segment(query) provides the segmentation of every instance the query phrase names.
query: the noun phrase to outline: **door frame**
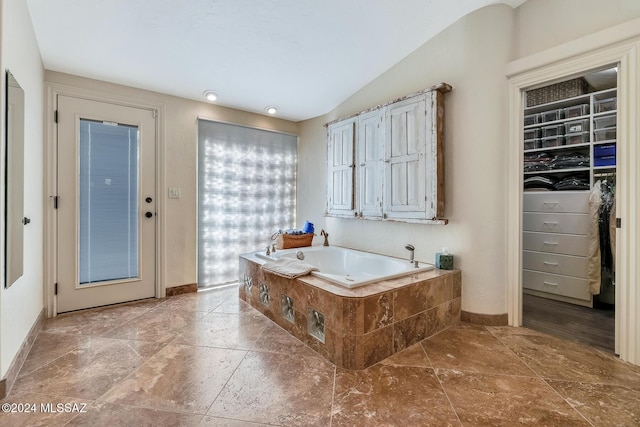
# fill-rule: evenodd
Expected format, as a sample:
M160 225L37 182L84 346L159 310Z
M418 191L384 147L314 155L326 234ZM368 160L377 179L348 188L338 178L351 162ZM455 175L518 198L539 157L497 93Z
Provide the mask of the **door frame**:
M156 208L155 273L156 277L155 290L155 298L164 298L166 294L166 288L164 268L165 263L164 236L165 223L164 212L165 199L162 190L165 186L164 171L164 104L134 98L121 96L103 92L45 81L44 142L43 169L44 188L43 195L44 217L43 232L44 244L43 259L44 301L48 318L57 316L57 299L55 293L55 285L57 274L57 212L54 208L54 197L56 193L57 171L57 124L55 120L55 114L57 107L57 96L61 95L134 108L148 110L154 113L156 118L156 180L155 192L157 201Z
M616 273L616 353L624 360L640 366L640 289L635 285L640 282L640 269L636 262L640 257L640 197L634 189L640 188L640 131L638 126L640 107L639 85L640 73L640 19L635 19L627 22L512 62L507 65L508 91L508 125L507 172L507 298L509 326L522 326L522 232L523 138L521 130L523 125L524 90L565 79L608 64L619 63L618 78L618 112L619 122L617 147L619 168L617 179L617 216L622 218L622 228L618 229L616 241L617 266Z

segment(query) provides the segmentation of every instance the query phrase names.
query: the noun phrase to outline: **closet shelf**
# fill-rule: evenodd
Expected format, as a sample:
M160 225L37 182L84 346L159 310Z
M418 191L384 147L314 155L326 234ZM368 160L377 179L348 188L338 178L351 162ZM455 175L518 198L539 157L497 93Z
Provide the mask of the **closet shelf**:
M551 151L559 151L566 150L571 151L576 150L582 148L580 147L587 149L590 145L590 143L583 143L581 144L575 144L565 145L553 147L549 147L536 149L524 150L524 153L542 152ZM601 144L600 142L597 144Z
M530 175L553 174L564 173L587 172L589 172L590 168L586 167L587 168L582 168L560 169L542 170L538 171L524 172L524 175L530 176Z

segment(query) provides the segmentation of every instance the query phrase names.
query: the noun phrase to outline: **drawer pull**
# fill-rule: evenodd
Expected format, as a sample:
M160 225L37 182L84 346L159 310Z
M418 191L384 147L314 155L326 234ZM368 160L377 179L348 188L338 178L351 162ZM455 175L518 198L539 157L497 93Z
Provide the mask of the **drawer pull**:
M542 243L545 245L556 246L559 244L556 242L548 242L546 241Z
M542 263L545 265L552 266L556 266L557 268L558 264L558 263L553 262L549 262L545 261Z
M554 286L557 287L558 285L559 284L555 283L544 281L544 283L543 281L544 285L550 286Z
M558 224L558 222L546 221L543 223L544 225L557 226Z
M556 206L560 203L556 201L554 202L546 201L542 203L544 204L542 205L547 206Z

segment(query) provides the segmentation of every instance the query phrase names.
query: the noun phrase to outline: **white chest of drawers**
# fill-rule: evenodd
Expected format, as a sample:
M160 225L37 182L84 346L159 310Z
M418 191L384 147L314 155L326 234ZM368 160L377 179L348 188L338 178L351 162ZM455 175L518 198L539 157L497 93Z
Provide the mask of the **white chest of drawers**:
M588 234L591 219L588 202L589 192L583 191L574 192L524 192L523 199L523 292L586 306L592 306L592 297L589 291L587 276L587 257L589 245Z

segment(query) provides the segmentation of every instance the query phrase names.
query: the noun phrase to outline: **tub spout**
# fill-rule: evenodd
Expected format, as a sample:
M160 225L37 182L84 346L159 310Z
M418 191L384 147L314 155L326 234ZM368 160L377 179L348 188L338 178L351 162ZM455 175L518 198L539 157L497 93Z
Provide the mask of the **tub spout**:
M414 251L415 249L413 245L409 244L407 244L404 248L411 252L410 253L409 261L410 263L414 263Z
M320 234L322 235L320 236L324 236L324 241L323 246L329 246L328 237L329 234L324 231L326 230L322 229Z

